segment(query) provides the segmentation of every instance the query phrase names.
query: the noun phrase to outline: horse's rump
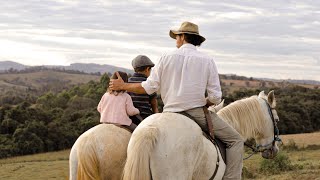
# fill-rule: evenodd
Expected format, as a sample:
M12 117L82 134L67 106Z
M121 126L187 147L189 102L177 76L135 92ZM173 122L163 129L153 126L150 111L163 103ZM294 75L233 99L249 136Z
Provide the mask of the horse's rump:
M126 158L127 145L130 139L131 133L124 129L114 125L110 124L100 124L90 129L81 135L78 139L74 145L76 156L78 161L77 170L77 179L102 179L107 177L109 179L117 179L121 178L122 172Z
M139 125L133 133L128 146L128 157L124 171L124 179L150 179L148 175L142 173L152 174L152 179L166 180L175 179L206 179L200 177L211 177L215 167L210 165L214 163L215 157L217 154L214 145L202 135L201 128L192 120L182 115L174 113L163 113L150 116ZM212 146L209 151L205 150L203 146ZM203 161L204 158L212 158L213 161ZM147 142L150 146L143 145L142 142ZM143 161L143 159L147 159L150 161ZM135 174L135 172L139 172L139 174ZM146 151L143 149L148 148ZM141 171L142 168L145 172Z

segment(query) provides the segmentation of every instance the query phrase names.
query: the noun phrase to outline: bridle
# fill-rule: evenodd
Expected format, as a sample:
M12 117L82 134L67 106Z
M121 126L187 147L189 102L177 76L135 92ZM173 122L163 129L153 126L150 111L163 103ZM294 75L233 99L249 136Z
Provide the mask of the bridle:
M271 118L273 124L274 130L274 135L273 140L272 142L265 145L261 145L257 144L256 146L252 145L249 145L249 144L245 142L244 144L252 150L252 154L245 158L243 159L245 160L249 158L253 155L259 152L269 151L273 151L272 150L276 142L282 142L281 138L279 136L279 130L277 126L277 121L276 121L272 112L272 110L275 110L275 108L271 108L271 107L268 102L264 99L262 98L265 102L267 105L269 114Z

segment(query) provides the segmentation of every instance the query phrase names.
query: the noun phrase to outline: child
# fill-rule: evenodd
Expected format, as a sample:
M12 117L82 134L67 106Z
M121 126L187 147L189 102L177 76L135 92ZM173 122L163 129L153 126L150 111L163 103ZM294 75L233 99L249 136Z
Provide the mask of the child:
M157 94L155 93L151 95L145 94L141 94L129 93L133 101L134 106L139 109L140 113L140 118L137 116L130 117L134 123L138 125L141 121L142 120L151 115L151 114L158 113L158 111ZM145 81L150 76L151 68L154 67L154 64L147 56L143 55L138 55L137 57L132 60L132 68L133 66L135 72L132 77L130 77L128 81L129 83L133 83Z
M129 129L133 131L136 127L137 125L133 123L129 116L133 116L138 114L140 113L138 109L133 106L133 103L131 98L129 94L124 91L116 91L108 90L103 96L100 101L98 105L97 109L100 113L100 122L103 123L107 123L125 126L129 128ZM119 74L125 82L128 82L128 77L126 73L124 72L118 71ZM111 78L112 79L117 79L116 71Z

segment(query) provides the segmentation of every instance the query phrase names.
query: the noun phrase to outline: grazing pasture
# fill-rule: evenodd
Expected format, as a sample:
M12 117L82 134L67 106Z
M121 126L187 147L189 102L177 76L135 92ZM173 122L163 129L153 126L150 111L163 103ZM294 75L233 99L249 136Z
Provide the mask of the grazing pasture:
M255 155L249 159L244 161L244 179L271 180L288 180L295 179L302 180L306 179L311 180L320 180L320 132L315 133L288 135L282 135L281 137L283 140L284 144L283 148L288 145L289 141L295 142L298 147L298 150L286 150L282 152L289 160L293 170L280 171L282 172L274 174L261 171L261 164L263 160L260 155ZM70 149L62 151L32 155L15 157L6 159L0 159L0 179L13 180L18 180L22 179L27 180L41 180L45 179L48 180L59 179L63 180L68 179L69 170L68 163ZM315 146L315 148L307 148L311 145Z
M319 145L320 147L320 132L314 132L314 133L296 134L291 134L282 136L282 140L284 144L288 144L292 139L299 148L306 147L309 145Z

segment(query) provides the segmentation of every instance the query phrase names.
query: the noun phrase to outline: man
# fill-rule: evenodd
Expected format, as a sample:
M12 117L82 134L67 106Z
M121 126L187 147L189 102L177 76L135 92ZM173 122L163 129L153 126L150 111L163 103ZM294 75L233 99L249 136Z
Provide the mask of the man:
M132 121L137 125L144 119L152 114L160 112L158 110L157 94L156 92L150 95L146 94L138 94L130 92L129 93L133 101L134 106L139 109L141 118L137 118L136 116L131 116ZM150 76L151 68L154 67L154 64L147 56L143 55L139 55L133 59L132 62L132 66L135 72L132 77L129 78L128 82L131 83L140 83L147 80L148 79L146 78Z
M151 94L160 89L161 96L164 103L163 112L183 112L194 118L203 130L208 131L205 115L202 107L220 103L222 94L217 69L213 59L197 50L195 46L200 46L206 39L199 34L198 25L188 22L183 22L178 31L170 30L169 35L176 40L176 45L178 49L161 57L158 64L154 68L150 75L145 82L139 83L124 83L121 78L110 81L110 88L118 90L126 90L130 92ZM224 179L241 179L242 161L243 142L238 132L218 117L215 113L211 113L214 135L227 144L227 165ZM207 90L208 97L204 98Z

